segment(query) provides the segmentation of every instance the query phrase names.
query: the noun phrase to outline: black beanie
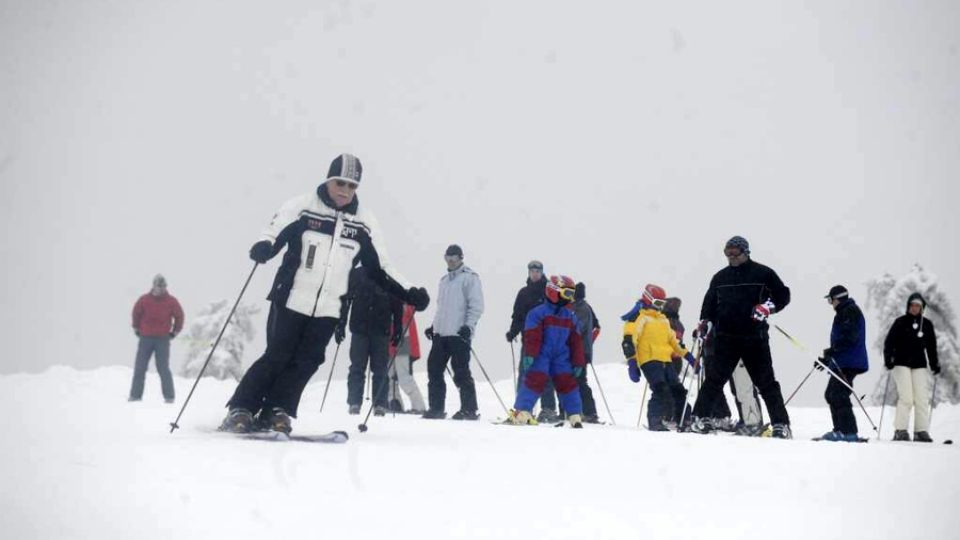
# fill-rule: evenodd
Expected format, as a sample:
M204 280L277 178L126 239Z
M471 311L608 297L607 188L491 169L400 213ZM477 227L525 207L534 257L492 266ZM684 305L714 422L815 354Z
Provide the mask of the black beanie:
M451 244L445 251L445 256L456 256L463 257L463 252L460 246L455 244Z

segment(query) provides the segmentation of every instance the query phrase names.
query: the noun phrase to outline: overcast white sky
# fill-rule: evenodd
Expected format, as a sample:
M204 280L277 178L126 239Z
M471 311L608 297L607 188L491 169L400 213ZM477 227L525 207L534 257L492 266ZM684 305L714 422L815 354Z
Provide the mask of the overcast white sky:
M281 202L322 182L330 160L343 150L357 154L366 169L359 197L380 217L392 259L408 278L435 293L445 246L456 241L483 279L487 302L475 348L492 376L509 376L509 349L503 339L513 299L532 257L583 282L606 331L597 346L597 362L619 361L619 318L647 281L685 299L683 320L693 326L710 276L725 264L720 250L728 237L739 233L751 241L755 259L773 267L793 290L794 302L774 320L816 350L826 345L832 313L821 298L832 284L844 283L861 299L864 281L880 272L905 273L915 261L938 275L955 304L960 302L957 201L960 164L960 6L955 2L810 2L784 7L765 2L479 2L223 2L97 1L43 2L0 0L0 170L3 267L0 372L37 371L58 363L80 367L131 363L135 347L128 313L155 273L163 272L190 316L209 301L235 297L251 266L246 252ZM773 336L776 369L787 393L810 367L810 359ZM257 272L246 299L262 305L277 262ZM801 402L819 403L822 381ZM179 343L172 352L177 366L187 347ZM247 362L262 352L262 333ZM882 363L873 353L874 376Z

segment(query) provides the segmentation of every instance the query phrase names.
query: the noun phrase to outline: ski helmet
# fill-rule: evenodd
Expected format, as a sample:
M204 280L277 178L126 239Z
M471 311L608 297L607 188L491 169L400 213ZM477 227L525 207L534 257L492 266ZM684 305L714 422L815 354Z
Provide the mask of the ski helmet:
M666 304L667 296L665 290L660 286L653 284L647 284L644 288L642 295L642 299L643 303L661 311Z
M567 276L561 275L559 276L555 275L550 277L545 289L545 293L547 300L551 303L556 304L567 303L573 301L575 296L575 283L573 279Z

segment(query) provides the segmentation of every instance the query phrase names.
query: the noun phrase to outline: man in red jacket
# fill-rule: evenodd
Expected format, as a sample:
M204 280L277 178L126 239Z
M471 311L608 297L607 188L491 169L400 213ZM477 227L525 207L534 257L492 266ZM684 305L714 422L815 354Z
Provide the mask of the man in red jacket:
M182 330L185 316L177 299L168 293L165 277L158 274L154 279L151 291L141 296L135 304L132 314L132 323L133 329L139 340L129 401L141 401L143 392L145 376L151 355L155 355L157 370L161 379L162 394L166 403L173 403L175 395L173 381L169 365L169 351L170 341Z

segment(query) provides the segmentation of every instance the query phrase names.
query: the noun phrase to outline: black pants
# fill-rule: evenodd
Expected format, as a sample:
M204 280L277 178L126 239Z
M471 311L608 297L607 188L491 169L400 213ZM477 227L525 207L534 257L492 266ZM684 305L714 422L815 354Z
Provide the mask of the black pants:
M586 365L581 372L579 377L576 377L582 404L582 414L586 417L598 417L596 403L593 396L592 389L589 387L587 379L587 369ZM559 409L561 416L565 416L565 411L561 402L559 405ZM547 408L541 398L541 408ZM549 392L553 393L552 384ZM545 388L544 395L548 392Z
M707 370L704 382L694 408L694 416L707 417L711 415L715 402L719 399L725 399L722 392L723 385L729 380L738 362L742 359L750 377L765 402L772 424L789 424L789 417L785 407L779 383L775 379L767 334L756 337L721 335L714 337L716 349L713 360L713 369Z
M478 408L474 381L469 368L470 352L470 344L458 336L436 336L433 340L427 362L428 380L428 398L430 411L445 411L446 384L444 376L446 367L449 361L452 367L454 383L458 387L460 395L460 410L467 412L476 412Z
M726 398L723 394L722 387L721 389L720 396L714 401L709 413L707 416L717 419L730 418L731 412ZM716 377L717 363L715 356L712 353L710 356L704 355L703 360L703 368L704 378L708 377L712 373ZM700 375L693 374L696 377Z
M837 380L831 376L825 392L825 398L830 407L834 430L846 434L858 434L858 429L850 398L851 391ZM858 370L842 369L838 371L834 369L834 373L838 373L851 387L855 377L862 372Z
M228 403L229 408L245 408L256 414L261 408L282 407L291 417L296 417L300 399L306 384L324 361L325 350L333 334L338 319L330 317L317 318L304 315L281 306L272 306L268 317L267 330L267 348L263 355L248 369Z
M373 376L373 405L386 407L388 394L386 386L388 380L387 373L389 339L387 335L372 335L355 333L351 335L350 360L350 365L348 377L348 393L347 402L351 405L358 405L362 403L366 371L368 360Z
M663 420L677 419L678 423L683 413L683 408L686 402L686 392L678 377L675 369L671 363L656 361L645 362L640 367L652 391L648 409L648 426L655 426Z

